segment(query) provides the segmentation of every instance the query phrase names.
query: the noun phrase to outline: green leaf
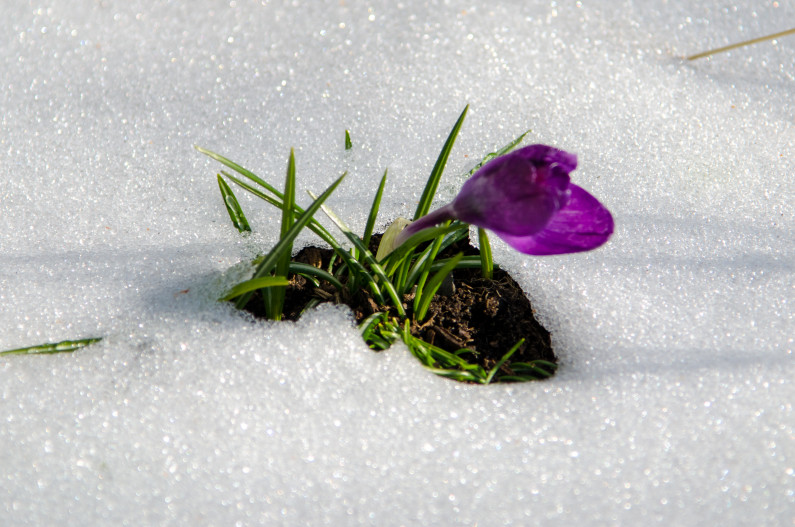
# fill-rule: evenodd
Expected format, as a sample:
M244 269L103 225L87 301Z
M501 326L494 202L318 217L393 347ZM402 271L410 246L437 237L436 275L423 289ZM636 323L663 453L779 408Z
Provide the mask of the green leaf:
M524 138L528 134L533 130L528 130L497 151L488 154L469 172L469 176L471 176L485 164L489 161L495 158L505 154L513 150Z
M352 144L349 132L346 128L345 133L345 150L349 150L352 148Z
M385 170L380 182L379 187L374 198L370 211L362 240L365 247L369 247L370 241L379 209L387 176L387 171Z
M473 382L482 383L486 376L485 370L480 365L470 363L458 355L472 351L463 349L455 353L451 353L443 349L428 343L411 335L409 322L407 320L402 328L398 331L399 335L413 355L429 370L438 375L466 382Z
M283 287L289 285L289 281L283 276L266 276L262 277L254 278L240 283L231 288L219 301L227 301L245 294L250 293L259 289L274 287Z
M427 241L454 231L468 229L470 225L454 221L451 225L444 227L444 226L425 229L413 235L407 240L381 260L381 262L387 270L387 275L391 276L407 256L416 246Z
M490 371L483 384L489 384L499 370L500 367L518 350L525 341L525 339L521 338L495 365Z
M415 319L420 322L424 319L433 297L441 285L446 276L449 275L463 257L463 253L458 253L455 257L451 258L440 271L435 274L427 284L427 290L424 291L418 308L415 313Z
M476 269L481 268L482 264L479 256L471 255L473 256L465 256L461 259L455 269ZM442 268L450 259L442 259L434 261L431 267L431 271L435 272Z
M424 270L427 261L434 246L430 244L420 255L415 261L410 271L406 281L407 288L411 288L416 283L419 278L420 272ZM460 229L444 235L442 242L437 254L443 251L453 244L468 236L468 229ZM478 267L480 263L479 257L465 256L456 268L469 268L468 264L471 258L477 258ZM439 264L439 260L434 260L431 265L431 271L437 271L445 264Z
M311 265L297 262L290 262L289 271L294 274L298 274L306 276L312 276L327 281L341 291L344 287L344 286L334 275L324 270Z
M291 148L285 180L285 187L282 210L281 237L284 237L292 226L294 218L295 196L295 163L294 150Z
M247 191L281 210L283 206L282 200L283 196L279 193L280 198L275 198L266 194L226 172L220 172L231 181ZM340 245L327 230L313 218L310 222L307 227L320 237L324 241L336 250ZM295 214L302 214L305 210L295 204L294 208Z
M76 340L67 340L55 343L49 343L33 346L9 350L0 352L0 356L5 355L43 354L50 354L72 352L102 340L102 337L89 338Z
M221 176L219 173L217 176L219 186L227 211L234 226L240 232L251 232L251 229L247 220L234 194L231 189Z
M223 164L261 186L281 199L282 197L281 193L274 187L262 179L252 172L225 157L204 148L194 145L194 149Z
M531 377L534 379L544 379L553 375L557 368L557 364L539 359L528 363L520 362L511 363L511 368L518 374ZM500 380L505 379L505 376L501 376Z
M481 262L482 275L486 280L491 280L493 276L493 261L491 248L488 236L485 230L481 228L478 228L479 246Z
M198 151L218 161L237 172L266 190L272 195L267 194L242 180L224 171L220 171L224 176L234 183L247 191L283 211L285 195L250 171L236 163L221 155L203 148L195 146ZM308 228L318 235L321 239L327 243L337 252L341 251L339 244L329 232L320 224L312 218L308 224ZM294 214L303 214L304 209L294 204Z
M434 240L426 254L425 262L419 275L416 285L416 291L414 301L414 309L416 313L418 311L423 299L423 290L433 262L437 255L444 239L441 235ZM404 288L412 287L407 278ZM448 226L450 222L445 222L443 226ZM463 257L463 253L459 256Z
M400 298L392 283L387 277L383 269L376 260L368 248L364 246L362 240L352 232L350 228L337 216L331 210L324 206L321 207L323 211L337 226L350 241L351 241L375 274L380 280L379 285L387 292L399 314L405 317L405 312ZM310 191L310 196L315 197Z
M374 327L383 322L386 318L386 313L382 312L375 312L369 316L359 324L358 328L364 338L371 332L372 332Z
M341 258L347 268L355 270L359 273L359 278L363 279L367 282L377 301L383 303L383 297L375 282L375 278L364 269L359 262L356 261L349 252L342 248L338 241L318 222L313 217L307 226L310 230L331 246L337 256ZM280 209L282 208L283 204L281 200L267 195L235 177L223 171L222 174L238 185L260 198ZM304 210L295 204L294 209L297 214L303 214ZM264 260L264 256L259 261Z
M424 189L413 219L415 220L429 213L431 204L437 191L440 180L450 153L465 117L469 106L467 105L462 112L450 133L438 157Z
M286 235L282 237L258 266L254 274L253 278L260 278L271 272L275 267L280 256L288 249L292 248L292 243L301 230L308 224L317 210L343 180L347 173L345 173L339 178L329 187L299 216ZM235 305L239 309L244 308L250 298L251 294L247 293L239 298Z
M295 163L294 150L291 149L286 173L282 206L282 214L280 238L284 238L288 233L294 222L295 192ZM286 290L283 286L269 290L266 296L266 308L269 318L276 320L281 320ZM275 271L276 276L287 276L289 270L293 245L290 241L277 260Z
M226 178L247 191L281 210L283 209L285 196L275 188L248 170L228 159L218 154L197 146L197 150L220 162L266 190L269 194L224 171L220 171ZM360 281L364 280L378 302L383 304L384 300L373 276L363 268L359 262L355 260L323 226L312 217L307 225L307 227L329 245L344 262L347 268L357 270ZM306 212L300 206L294 205L294 214L300 215ZM265 256L259 262L264 261Z

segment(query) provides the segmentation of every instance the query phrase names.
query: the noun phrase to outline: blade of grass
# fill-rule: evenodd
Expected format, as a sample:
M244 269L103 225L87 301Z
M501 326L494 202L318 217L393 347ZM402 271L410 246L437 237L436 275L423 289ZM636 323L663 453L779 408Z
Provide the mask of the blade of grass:
M416 289L414 301L414 307L415 313L419 311L419 307L421 304L424 297L423 293L425 284L430 273L431 266L437 255L444 239L441 235L432 242L430 249L427 253L426 259L418 278L416 285ZM411 287L407 277L404 287L408 288ZM448 226L450 222L446 222L442 226ZM460 257L464 257L462 253Z
M482 264L479 256L471 255L473 256L464 256L458 264L457 263L456 269L477 269L481 268ZM442 268L450 259L440 259L433 262L431 268L431 272L435 272Z
M274 187L240 165L212 151L196 146L198 151L220 162L250 180L258 184L274 196L269 195L228 173L221 171L224 176L242 188L279 209L283 208L284 195ZM384 298L373 276L366 271L347 251L343 249L333 236L318 222L313 217L306 226L324 241L331 246L335 253L340 256L349 269L356 269L361 276L365 276L369 288L378 302L384 304ZM301 207L294 205L295 214L301 215L305 212Z
M295 163L294 150L291 148L285 180L281 224L280 238L284 238L288 233L294 222L295 192ZM286 290L285 286L268 289L266 297L268 317L274 320L281 320ZM276 261L275 275L286 277L289 272L293 244L290 242Z
M327 206L321 206L323 211L337 226L358 250L373 272L380 279L379 286L385 290L392 301L399 314L405 317L405 312L400 298L391 282L387 277L383 269L378 263L368 248L364 246L362 240L352 232L348 226L335 214ZM312 192L308 193L314 198Z
M480 365L470 363L458 355L472 350L461 349L454 354L415 337L410 332L410 326L407 320L403 327L398 331L398 335L404 342L415 357L428 369L439 375L452 378L458 378L470 382L482 382L486 377L486 373Z
M258 266L252 278L260 278L271 272L275 267L279 258L284 252L284 251L292 246L292 242L299 233L310 221L313 215L322 204L331 194L343 180L347 173L345 173L328 187L296 220L286 235L282 237ZM250 292L238 298L235 306L239 309L244 308L251 296Z
M8 350L0 352L0 356L7 355L42 354L50 354L72 352L102 340L102 337L89 338L76 340L67 340L55 343L49 343L33 346Z
M449 275L463 257L463 253L459 253L449 260L431 279L427 284L427 288L422 295L422 299L419 304L419 308L415 312L415 319L420 322L424 319L433 297L441 285L445 277Z
M364 339L372 332L374 327L385 320L386 314L382 312L375 312L360 323L358 327Z
M277 189L259 177L254 173L221 155L198 146L194 145L196 150L221 163L261 186L281 199L283 197Z
M481 262L482 275L486 280L491 280L493 276L493 268L494 268L491 248L488 236L485 230L478 227L479 246Z
M398 267L416 246L427 241L454 231L468 229L469 225L454 221L451 225L444 227L436 227L423 230L413 235L407 240L384 258L381 262L386 269L388 276L392 276Z
M356 260L351 255L347 250L343 249L334 237L318 222L313 217L307 226L311 231L317 235L333 249L336 255L342 259L348 269L353 269L361 279L363 277L377 301L383 305L384 299L374 277ZM264 193L228 173L222 171L223 175L246 190L267 202L281 209L282 207L282 201ZM302 214L305 210L295 204L294 209L297 214ZM256 262L262 262L264 256Z
M521 338L495 365L490 371L483 384L489 384L492 380L501 367L521 346L525 342L525 338Z
M295 274L300 274L306 276L311 276L328 282L341 291L344 287L344 286L336 277L324 270L311 265L297 262L290 262L289 272Z
M533 130L528 130L495 152L489 153L469 172L469 176L471 176L484 165L491 160L507 153L513 150L524 138L528 134Z
M547 378L554 374L558 366L554 363L538 359L529 363L512 363L511 368L512 369L519 374L530 375L536 378ZM542 364L547 369L541 368Z
M406 283L407 287L411 288L417 282L420 273L424 268L433 246L429 246L419 256L414 263L409 273ZM443 251L451 245L459 241L468 235L468 229L463 229L454 231L445 235L437 254ZM468 263L472 257L466 255L456 268L461 268L468 267ZM444 264L438 264L439 260L434 260L431 265L431 271L438 271ZM477 256L479 265L480 260ZM448 261L445 258L444 262Z
M283 205L282 198L275 198L264 193L232 175L222 170L222 174L231 181L247 191L281 210ZM307 227L320 237L324 241L334 248L338 247L339 243L334 238L322 225L313 218L310 222ZM299 215L303 213L304 209L295 204L294 208L295 214ZM278 196L282 196L280 192Z
M223 297L219 298L219 301L227 301L254 291L259 289L277 287L284 287L289 285L289 281L283 276L264 276L262 277L254 278L240 283L231 288Z
M234 194L231 189L221 176L219 173L217 179L224 203L231 220L235 228L240 232L251 232L250 226Z
M440 153L434 166L424 189L413 219L415 220L425 215L429 212L431 204L438 188L439 182L445 167L447 161L469 107L468 104L462 112L450 133Z
M345 150L349 150L352 148L352 144L350 135L349 130L345 129Z
M373 201L368 218L362 240L365 247L369 247L370 241L379 209L387 177L387 171L385 170L380 182L379 186Z

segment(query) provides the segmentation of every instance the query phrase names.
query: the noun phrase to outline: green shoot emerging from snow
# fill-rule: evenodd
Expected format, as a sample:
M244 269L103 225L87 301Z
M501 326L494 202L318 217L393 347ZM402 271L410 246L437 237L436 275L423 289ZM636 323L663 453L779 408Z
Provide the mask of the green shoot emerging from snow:
M20 355L43 354L69 353L102 340L102 338L89 338L77 340L70 340L54 343L50 343L4 351L0 352L0 355Z

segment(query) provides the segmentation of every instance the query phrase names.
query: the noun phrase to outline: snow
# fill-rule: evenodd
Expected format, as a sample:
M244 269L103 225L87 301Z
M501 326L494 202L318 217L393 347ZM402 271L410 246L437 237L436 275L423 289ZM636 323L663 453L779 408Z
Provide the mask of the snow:
M795 104L795 36L688 63L682 56L786 29L795 7L785 2L659 0L655 2L309 1L75 2L7 2L0 34L0 349L92 336L107 338L75 354L0 357L0 521L3 525L318 524L605 525L785 525L795 518L795 452L792 411L795 337ZM410 214L447 133L466 103L472 105L442 183L440 200L452 198L474 162L531 127L530 139L578 153L580 163L572 178L612 209L618 226L611 242L594 253L529 259L493 239L495 258L528 292L561 360L560 372L548 382L470 387L425 372L401 344L377 355L365 348L344 309L325 307L294 323L254 322L213 301L236 274L235 265L276 242L278 212L239 194L255 233L243 238L231 227L214 180L220 166L193 150L194 144L213 149L280 185L291 146L296 148L299 187L319 193L346 169L350 175L328 203L359 232L382 172L390 168L380 224ZM344 130L349 128L355 149L343 151Z

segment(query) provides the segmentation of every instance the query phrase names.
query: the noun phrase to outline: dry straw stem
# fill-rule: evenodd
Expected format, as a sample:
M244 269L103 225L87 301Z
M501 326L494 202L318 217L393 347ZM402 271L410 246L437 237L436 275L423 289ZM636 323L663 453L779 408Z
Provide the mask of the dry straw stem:
M788 30L757 38L737 43L707 51L686 57L686 59L690 61L729 51L738 48L762 42L779 38L788 35L795 34L795 28L793 28Z

